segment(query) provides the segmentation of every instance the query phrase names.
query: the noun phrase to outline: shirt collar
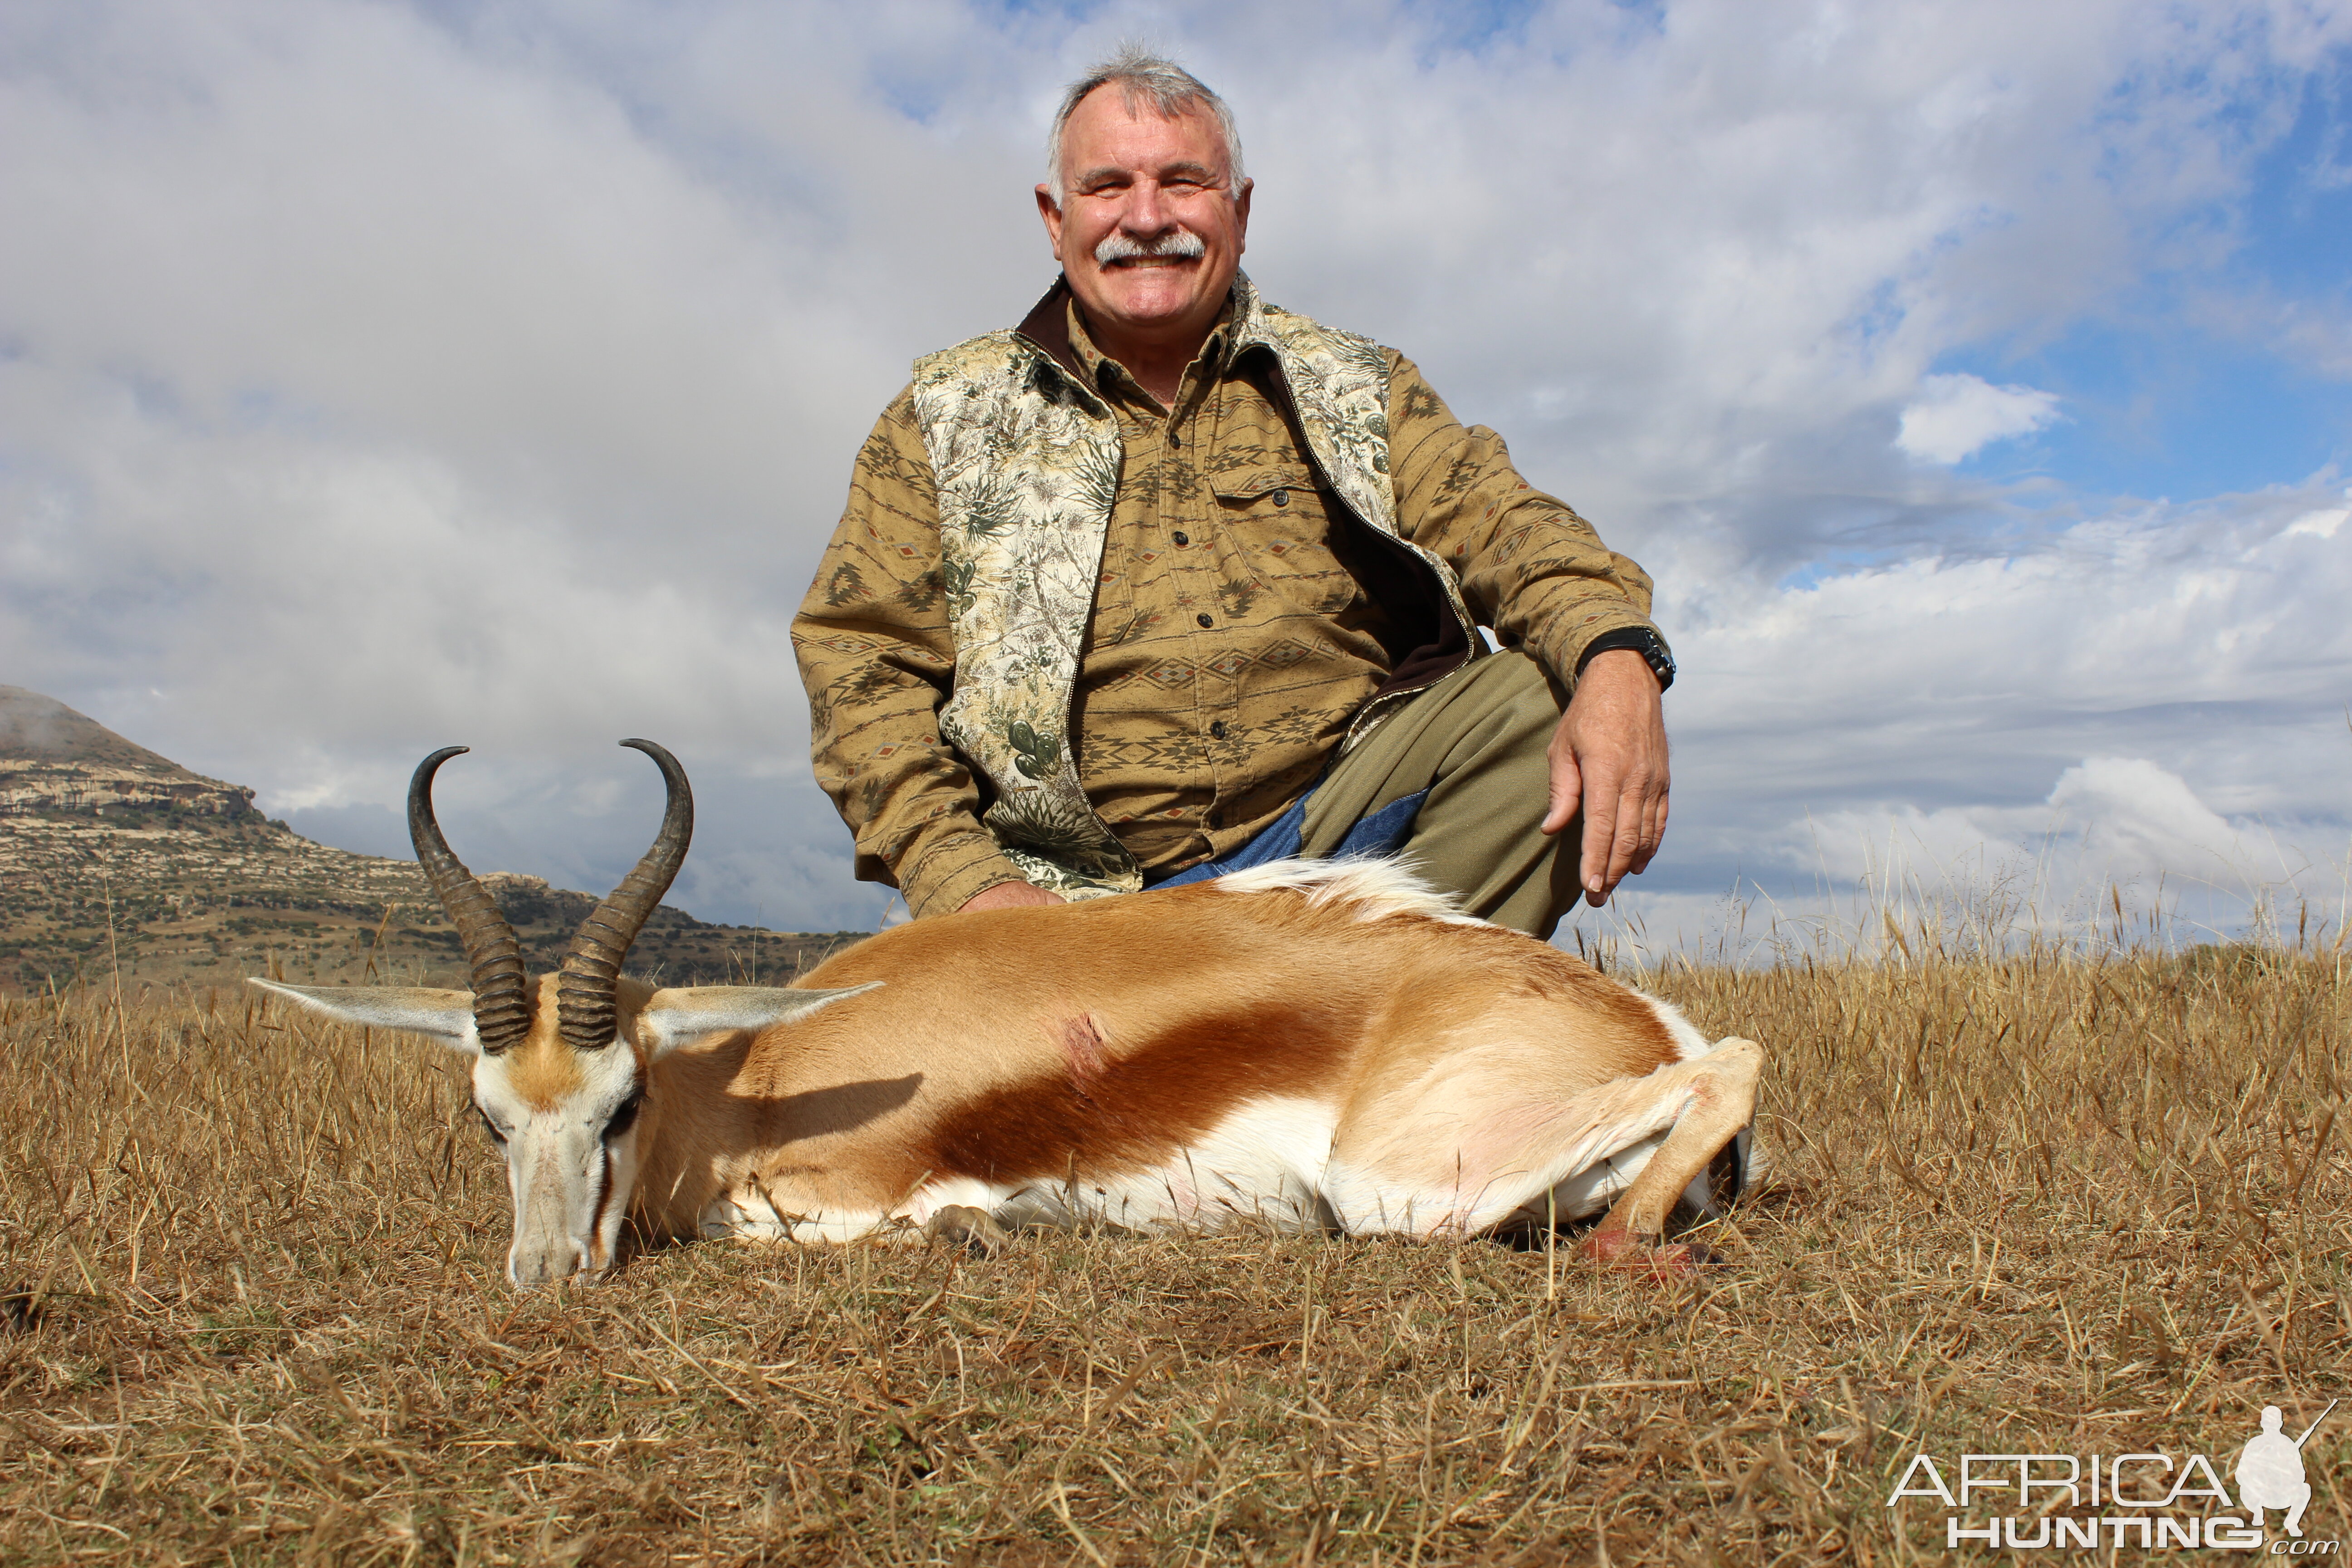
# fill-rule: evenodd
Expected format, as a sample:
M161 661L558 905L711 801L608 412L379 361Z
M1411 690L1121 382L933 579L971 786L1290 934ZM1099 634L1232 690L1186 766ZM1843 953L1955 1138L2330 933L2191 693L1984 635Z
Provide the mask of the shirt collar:
M1072 293L1065 304L1069 345L1089 385L1107 395L1134 385L1125 368L1105 355L1092 339L1077 299ZM1231 292L1194 363L1205 363L1213 374L1222 376L1230 370L1235 353L1235 299Z

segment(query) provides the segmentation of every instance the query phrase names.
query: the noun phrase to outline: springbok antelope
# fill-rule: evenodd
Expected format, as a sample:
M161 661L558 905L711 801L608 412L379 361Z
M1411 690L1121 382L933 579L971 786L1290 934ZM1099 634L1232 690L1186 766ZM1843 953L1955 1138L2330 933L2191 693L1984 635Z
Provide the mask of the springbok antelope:
M476 1108L507 1162L516 1219L508 1275L520 1287L612 1271L625 1214L646 1234L841 1241L912 1222L939 1237L992 1247L1009 1225L1076 1223L1211 1226L1241 1215L1336 1232L1459 1236L1610 1212L1580 1247L1595 1261L1666 1271L1690 1268L1695 1249L1659 1244L1678 1198L1708 1212L1742 1180L1762 1049L1746 1039L1710 1044L1676 1011L1529 937L1465 917L1391 864L1282 862L1202 884L1084 902L959 914L903 925L844 950L792 987L650 987L619 973L632 942L686 857L693 808L685 773L664 748L633 739L663 770L668 805L653 847L579 930L557 973L529 980L514 932L444 839L430 801L434 776L457 746L425 758L413 777L407 808L417 857L464 942L471 990L256 984L344 1022L410 1032L471 1054Z

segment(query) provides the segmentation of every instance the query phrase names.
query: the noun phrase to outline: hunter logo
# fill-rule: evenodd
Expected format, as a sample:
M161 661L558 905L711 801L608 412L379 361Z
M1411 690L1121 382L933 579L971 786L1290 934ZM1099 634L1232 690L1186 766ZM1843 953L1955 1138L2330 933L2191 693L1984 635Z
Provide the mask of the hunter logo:
M2312 1495L2300 1450L2320 1423L2315 1419L2301 1436L2289 1440L2283 1432L2283 1414L2277 1406L2266 1406L2263 1412L2262 1431L2242 1448L2236 1471L2242 1504L2249 1511L2252 1525L2261 1527L2264 1510L2285 1509L2284 1527L2290 1537L2302 1538L2301 1519ZM2336 1402L2333 1401L2320 1417L2323 1421Z
M2234 1501L2214 1462L2203 1452L2176 1456L2158 1450L2081 1456L2055 1454L1961 1454L1949 1477L1929 1454L1916 1454L1886 1500L1890 1510L1907 1499L1935 1499L1946 1510L1946 1545L2017 1551L2139 1548L2143 1552L2208 1549L2261 1551L2278 1556L2335 1556L2341 1542L2305 1540L2301 1523L2314 1491L2305 1467L2304 1447L2335 1406L2333 1402L2297 1436L2288 1436L2279 1407L2263 1408L2260 1430L2240 1448L2231 1476L2239 1489ZM2268 1539L2264 1514L2278 1513L2284 1538Z

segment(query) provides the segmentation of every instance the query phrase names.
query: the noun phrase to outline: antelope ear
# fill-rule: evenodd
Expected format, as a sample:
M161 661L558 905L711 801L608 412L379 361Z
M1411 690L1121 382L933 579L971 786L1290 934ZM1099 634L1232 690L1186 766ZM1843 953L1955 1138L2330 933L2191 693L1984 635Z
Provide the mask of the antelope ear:
M880 987L879 981L841 989L772 988L742 986L674 987L656 991L636 1015L638 1039L651 1058L656 1058L688 1042L719 1033L758 1030L799 1019L834 1002Z
M475 1055L481 1051L473 1016L474 994L467 991L415 987L371 986L298 986L250 977L247 984L286 997L307 1009L348 1024L406 1032L428 1037L453 1049Z

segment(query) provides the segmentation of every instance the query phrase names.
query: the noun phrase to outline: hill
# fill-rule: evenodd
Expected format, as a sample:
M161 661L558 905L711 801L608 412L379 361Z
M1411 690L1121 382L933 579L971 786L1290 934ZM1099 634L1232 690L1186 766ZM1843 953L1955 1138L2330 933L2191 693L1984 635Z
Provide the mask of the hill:
M47 696L0 685L0 991L121 983L126 994L158 985L232 986L249 973L329 984L378 981L464 985L460 943L415 865L317 845L254 810L252 789L200 776ZM631 972L668 983L784 982L864 933L787 933L708 923L665 904L649 920L632 953ZM521 874L483 875L534 964L551 966L598 899Z
M254 791L201 776L119 735L54 699L15 686L0 685L0 815L39 810L99 811L110 807L167 807L232 818L250 813Z

